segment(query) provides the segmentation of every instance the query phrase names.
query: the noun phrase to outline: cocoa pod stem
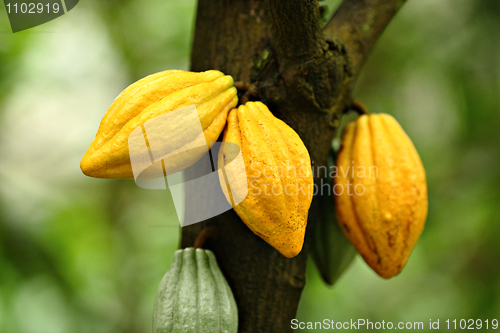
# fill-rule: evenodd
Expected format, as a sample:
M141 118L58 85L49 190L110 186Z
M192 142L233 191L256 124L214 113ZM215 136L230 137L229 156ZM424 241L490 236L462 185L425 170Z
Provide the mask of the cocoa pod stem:
M349 110L352 110L356 112L360 115L369 115L370 113L370 112L367 106L362 102L358 100L353 100L350 106Z

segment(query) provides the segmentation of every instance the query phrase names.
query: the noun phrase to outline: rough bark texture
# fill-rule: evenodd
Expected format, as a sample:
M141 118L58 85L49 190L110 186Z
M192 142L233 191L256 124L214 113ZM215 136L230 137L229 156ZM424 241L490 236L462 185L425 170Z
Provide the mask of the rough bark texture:
M398 0L346 0L323 32L317 0L199 0L192 52L192 71L218 69L240 81L247 91L241 91L242 100L260 100L267 104L271 111L297 131L308 149L315 167L325 165L331 142L339 123L340 116L350 105L353 85L366 56L380 34L404 1ZM291 332L291 321L295 316L301 292L305 284L305 271L314 221L320 218L318 200L314 199L309 214L304 250L294 259L287 259L250 231L232 210L209 220L182 228L181 247L192 246L203 229L203 247L213 251L235 295L239 310L240 332ZM193 199L199 195L199 189L186 185L186 199ZM186 171L187 177L200 172L195 165ZM189 205L186 205L186 216L190 214ZM315 176L316 185L322 180Z

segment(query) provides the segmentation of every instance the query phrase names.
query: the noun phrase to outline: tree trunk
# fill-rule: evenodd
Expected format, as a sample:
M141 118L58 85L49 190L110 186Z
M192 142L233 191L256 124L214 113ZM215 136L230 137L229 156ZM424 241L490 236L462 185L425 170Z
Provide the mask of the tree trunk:
M346 0L330 23L324 29L321 24L318 2L313 0L199 0L191 60L191 70L198 71L217 69L239 81L240 103L250 100L262 100L276 116L282 119L300 135L310 153L316 186L321 186L322 180L316 169L326 164L331 142L339 123L340 116L350 105L353 85L368 51L403 2L399 0ZM316 195L310 208L305 243L302 252L295 258L287 259L253 233L232 210L211 219L182 228L181 248L192 246L204 229L203 247L212 250L234 293L239 311L239 332L291 332L291 321L295 316L302 289L305 284L305 269L315 220L319 219L319 201ZM193 199L200 195L197 188L186 185L186 198ZM356 25L349 26L352 15L357 25L368 21L368 32ZM187 176L199 173L196 165L185 171ZM186 216L190 215L190 207L186 205ZM221 191L218 187L209 191Z

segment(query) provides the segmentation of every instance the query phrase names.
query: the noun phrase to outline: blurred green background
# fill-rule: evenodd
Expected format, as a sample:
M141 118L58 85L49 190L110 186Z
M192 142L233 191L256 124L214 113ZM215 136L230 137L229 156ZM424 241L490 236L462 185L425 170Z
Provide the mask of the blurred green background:
M188 69L196 1L100 1L82 1L69 13L47 24L16 34L11 32L4 6L0 6L0 332L54 333L63 332L150 332L153 301L159 281L169 266L179 240L179 222L168 191L143 190L130 181L97 180L85 177L79 169L79 162L94 136L101 118L117 94L130 83L146 75L165 69ZM323 284L312 262L308 265L307 282L297 316L300 321L367 319L371 321L414 322L440 319L442 332L445 319L500 319L500 101L500 0L409 0L379 41L359 81L355 95L374 111L393 114L412 139L426 167L429 192L429 214L425 230L407 266L401 275L388 281L379 278L358 258L333 288ZM339 0L325 1L332 13Z

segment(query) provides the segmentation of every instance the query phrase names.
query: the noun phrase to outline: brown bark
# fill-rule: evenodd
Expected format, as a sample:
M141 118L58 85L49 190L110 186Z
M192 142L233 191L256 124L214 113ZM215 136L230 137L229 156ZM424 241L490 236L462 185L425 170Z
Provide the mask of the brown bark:
M341 40L344 44L349 53L351 65L354 72L359 74L361 68L369 53L373 46L394 16L404 4L407 0L348 0L343 2L331 20L325 28L325 34Z
M234 80L245 82L241 86L252 86L252 94L246 93L245 98L260 100L267 104L272 112L296 130L309 150L314 167L325 165L332 139L338 126L341 114L350 105L352 87L363 60L378 36L397 10L396 0L386 1L393 4L383 5L383 0L347 0L326 28L327 38L323 36L317 0L199 0L191 61L192 71L216 69L233 76ZM250 231L232 210L214 218L182 228L181 247L193 246L201 231L209 227L210 232L205 232L196 244L212 250L235 295L239 310L239 332L291 332L291 321L295 316L301 292L305 284L305 269L311 240L310 228L314 226L314 221L320 218L318 200L314 199L309 214L305 245L301 253L293 259L287 259ZM360 23L373 26L376 32L368 35L350 34L349 29L355 30ZM186 185L186 198L197 198L199 190ZM380 5L384 12L368 17L362 13L368 8L376 10ZM188 177L199 171L195 166L185 171ZM357 19L351 28L346 22L353 17ZM186 205L186 216L190 215L190 209ZM351 9L360 12L360 18ZM365 47L355 47L359 43ZM315 177L316 184L321 180Z

